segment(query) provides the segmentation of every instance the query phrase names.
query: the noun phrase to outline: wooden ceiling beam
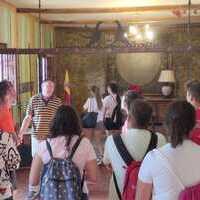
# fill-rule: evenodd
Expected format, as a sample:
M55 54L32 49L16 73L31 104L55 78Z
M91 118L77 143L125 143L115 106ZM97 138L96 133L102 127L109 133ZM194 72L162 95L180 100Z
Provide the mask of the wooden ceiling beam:
M194 52L200 52L200 46L188 46L187 44L183 45L178 45L170 47L164 46L154 45L150 46L146 46L142 44L138 44L137 46L133 47L110 47L100 48L102 47L94 48L75 47L57 48L36 48L20 49L14 48L0 49L0 55L3 54L25 54L25 55L29 54L50 55L54 55L70 53L81 54L85 54L106 53L137 53L158 52L173 53Z
M89 20L85 21L87 20L83 21L76 21L72 20L66 21L50 20L40 20L40 23L43 24L51 24L52 25L57 24L61 25L76 24L96 24L97 21ZM85 23L86 22L88 23Z
M177 23L175 22L183 23L187 23L187 16L179 18L175 17L167 17L157 18L141 19L135 20L128 18L119 20L121 23L132 24L130 23L141 24L148 23L152 24L167 23L172 23L170 22ZM98 20L71 20L67 21L49 20L40 20L41 24L49 24L57 26L62 25L60 26L67 25L94 25L98 22ZM200 22L200 16L191 16L191 23L194 22ZM104 19L106 20L100 20L99 21L103 21L106 24L114 24L115 22L115 20L108 20ZM117 20L119 19L115 19Z
M185 29L187 28L187 24L185 23L183 24L162 24L164 25L159 24L155 24L152 26L154 30L176 30ZM66 29L70 31L78 31L85 32L94 31L94 27L88 27L86 28L82 26L83 27L74 26L70 26L70 25L68 26L62 26L56 27L56 30L63 29L61 28ZM113 27L114 26L110 27L102 27L101 30L105 32L111 32L116 31L117 27ZM189 26L192 28L200 28L200 23L193 23ZM128 26L124 26L124 30L127 31L128 31Z
M158 46L146 47L142 45L142 48L139 43L138 46L134 47L125 47L115 48L117 47L109 48L82 48L75 47L63 48L50 48L30 49L32 48L26 49L18 49L14 48L0 49L0 54L26 54L24 55L31 54L50 55L54 55L70 53L81 54L86 54L105 53L134 53L155 52L170 52L174 53L193 52L200 52L200 46L191 46L188 49L188 45L183 45L172 47L171 48Z
M183 4L181 5L169 5L153 6L133 7L125 7L101 8L68 8L52 9L44 8L46 9L30 8L17 8L17 12L20 13L34 13L53 14L87 14L106 13L115 13L134 12L148 12L161 11L177 9L177 8L182 9L188 9L188 5ZM200 4L192 4L191 7L191 9L200 9Z

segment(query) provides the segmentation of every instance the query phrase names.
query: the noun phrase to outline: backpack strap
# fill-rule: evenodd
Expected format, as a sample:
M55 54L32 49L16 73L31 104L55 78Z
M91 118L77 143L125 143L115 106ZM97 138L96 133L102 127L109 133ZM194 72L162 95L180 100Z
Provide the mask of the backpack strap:
M134 160L128 151L120 135L118 134L119 135L114 135L113 138L115 144L118 151L118 152L126 164L128 165ZM156 148L158 140L158 135L153 132L151 132L151 136L150 141L148 147L144 156L145 157L147 153L155 148Z
M157 155L158 155L161 162L166 169L174 176L175 180L179 181L178 182L178 183L182 189L183 191L185 188L185 187L180 178L175 171L175 169L173 169L172 164L171 164L169 159L158 149L156 149Z
M4 130L0 129L0 140L2 140L3 131Z
M87 171L83 170L83 174L81 182L81 189L83 189L84 184L85 180L85 176L86 172Z
M128 151L122 139L120 134L116 134L118 135L113 135L113 140L117 149L119 154L120 154L121 158L123 159L127 166L134 160ZM147 153L155 148L156 148L158 139L158 137L155 133L151 132L151 138L146 152L144 156L144 158ZM121 195L117 182L116 176L114 172L113 173L113 179L116 191L119 199L121 200Z
M74 155L79 145L80 144L83 137L81 136L80 136L72 148L71 152L69 156L69 157L71 160ZM85 179L85 175L86 177L85 173L86 173L84 169L83 172L83 173L81 181L81 188L82 190L84 185Z
M47 141L49 140L46 140L46 144L48 152L51 158L53 158L53 155L51 147L49 142Z
M74 155L82 139L82 137L79 137L78 139L72 148L71 152L68 157L69 157L71 160Z
M111 94L113 104L115 104L114 108L113 109L112 113L110 113L110 117L112 120L113 121L114 121L115 117L118 104L116 98L112 95Z
M151 138L146 152L143 158L145 157L148 152L156 148L157 146L158 141L158 137L157 134L153 133L155 132L150 131L151 133Z
M112 113L111 118L114 123L114 121L117 109L117 105L116 105Z
M126 164L127 165L128 165L134 160L131 155L128 151L126 147L127 146L125 146L120 134L116 134L118 135L113 135L113 140L117 149L119 154Z
M119 199L120 200L122 199L120 190L119 189L117 181L116 176L113 170L113 180L115 187L116 192Z

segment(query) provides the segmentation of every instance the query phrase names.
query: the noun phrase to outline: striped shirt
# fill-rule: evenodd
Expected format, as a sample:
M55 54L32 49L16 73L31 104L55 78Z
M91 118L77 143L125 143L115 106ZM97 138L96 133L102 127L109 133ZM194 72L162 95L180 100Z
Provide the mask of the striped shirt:
M26 114L32 116L32 119L33 133L38 140L42 140L46 139L48 134L49 134L49 126L52 119L58 108L61 104L61 99L55 96L53 96L47 101L46 101L43 99L41 94L40 94L33 96L30 100L29 105L28 103Z

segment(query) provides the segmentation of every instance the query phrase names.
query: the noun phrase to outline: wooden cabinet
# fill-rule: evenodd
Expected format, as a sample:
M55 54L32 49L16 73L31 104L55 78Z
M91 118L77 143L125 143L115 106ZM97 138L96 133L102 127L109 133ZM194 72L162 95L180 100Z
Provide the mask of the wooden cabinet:
M158 96L148 96L144 98L152 105L153 109L153 120L152 118L153 124L153 128L156 130L163 132L165 132L163 125L165 119L165 115L169 105L176 99L172 98L165 98Z

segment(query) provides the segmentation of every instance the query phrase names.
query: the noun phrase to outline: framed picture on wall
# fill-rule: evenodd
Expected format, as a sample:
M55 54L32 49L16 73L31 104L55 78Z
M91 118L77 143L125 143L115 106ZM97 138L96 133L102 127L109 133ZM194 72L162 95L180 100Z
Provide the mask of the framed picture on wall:
M4 80L8 80L11 81L14 86L16 91L17 91L17 73L16 75L17 69L17 55L13 54L0 54L0 81ZM5 43L0 43L0 49L7 48L7 44Z

